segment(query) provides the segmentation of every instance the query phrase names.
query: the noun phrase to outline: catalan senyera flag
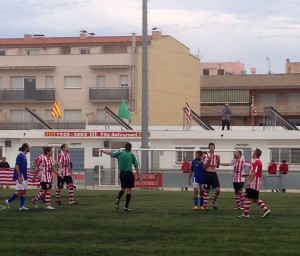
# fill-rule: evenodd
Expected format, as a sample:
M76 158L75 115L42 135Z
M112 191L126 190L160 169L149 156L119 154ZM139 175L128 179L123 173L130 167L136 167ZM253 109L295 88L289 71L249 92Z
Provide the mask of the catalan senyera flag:
M190 123L192 120L191 109L190 105L188 101L188 99L186 99L186 103L185 114L185 121L186 123Z
M52 118L53 117L61 118L61 114L60 107L58 99L56 99L53 106L51 116L52 114Z

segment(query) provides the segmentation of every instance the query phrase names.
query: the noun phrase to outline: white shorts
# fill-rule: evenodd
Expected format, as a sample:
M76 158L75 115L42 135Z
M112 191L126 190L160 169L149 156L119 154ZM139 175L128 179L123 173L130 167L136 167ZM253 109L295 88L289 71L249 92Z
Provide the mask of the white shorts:
M22 180L24 181L20 184L17 179L16 182L16 190L18 191L22 191L27 190L28 185L28 181L26 180Z
M199 189L200 190L204 188L204 184L200 184L197 182L193 182L193 188L195 189Z

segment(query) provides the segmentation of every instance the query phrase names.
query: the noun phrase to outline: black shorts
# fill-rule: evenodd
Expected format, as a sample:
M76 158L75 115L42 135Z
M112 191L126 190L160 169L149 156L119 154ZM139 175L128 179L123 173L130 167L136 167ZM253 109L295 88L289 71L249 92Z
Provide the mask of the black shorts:
M120 173L120 177L121 187L124 188L133 188L134 186L134 181L135 181L133 173L130 171L123 171L121 172Z
M234 190L236 193L243 190L244 184L244 182L233 182L233 186Z
M254 199L255 200L259 198L259 191L255 190L251 188L247 188L245 193L245 197L250 199Z
M215 188L213 189L220 187L220 185L217 173L215 172L207 172L206 170L205 175L205 181L204 188L206 189Z
M48 190L52 188L52 183L45 182L41 182L40 184L43 190Z
M57 182L57 187L62 188L63 188L64 183L68 184L66 185L73 184L73 180L71 175L68 176L64 176L63 178L58 177Z

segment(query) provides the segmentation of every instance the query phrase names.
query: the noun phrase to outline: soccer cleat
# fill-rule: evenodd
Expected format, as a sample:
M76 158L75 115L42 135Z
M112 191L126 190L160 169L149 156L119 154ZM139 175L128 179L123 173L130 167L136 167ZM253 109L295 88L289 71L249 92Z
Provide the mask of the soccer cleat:
M193 208L193 210L198 210L199 209L198 206L195 205Z
M8 209L11 209L10 201L9 203L8 200L9 199L5 200L6 205Z
M216 207L218 206L216 206L213 204L211 204L212 208L215 210L219 209Z
M30 209L24 206L23 206L18 209L21 211L23 210L26 211Z
M51 210L55 210L55 208L51 206L46 206L46 208L44 209Z
M124 207L124 211L130 212L132 210L126 207Z
M58 205L62 205L61 201L56 201L57 206Z
M69 205L78 205L78 203L74 201L75 202L70 202Z
M268 216L271 212L272 211L268 210L261 216L263 218Z
M116 199L115 206L116 209L119 209L119 205L120 201L119 199Z
M37 202L33 199L32 198L32 202L34 205L35 209L39 208L38 207Z
M242 207L236 207L233 209L238 210L244 210L244 208Z
M249 215L245 215L243 214L239 216L237 217L239 218L249 218Z
M201 206L197 209L202 210L206 211L205 210L207 209L203 207L205 206Z

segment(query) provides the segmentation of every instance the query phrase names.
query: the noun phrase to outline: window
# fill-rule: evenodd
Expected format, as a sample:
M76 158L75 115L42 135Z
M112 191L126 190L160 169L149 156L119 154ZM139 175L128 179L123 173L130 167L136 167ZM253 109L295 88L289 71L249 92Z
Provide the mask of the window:
M54 88L53 85L54 85L53 82L54 79L53 76L46 76L45 79L45 88Z
M27 55L40 55L40 49L30 49L28 50L27 51Z
M97 109L96 116L97 114L97 121L98 121L102 122L106 120L106 113L105 109Z
M294 105L298 106L299 104L300 93L298 92L299 93L295 92L291 92L293 93L288 93L288 105Z
M177 149L179 150L177 151L176 152L176 163L182 163L186 158L188 161L192 161L194 158L194 154L195 148L193 147L175 147L176 151Z
M97 88L101 88L105 87L105 76L97 76L97 81L96 86Z
M55 118L56 120L56 117L52 117L52 109L46 109L45 112L45 120L50 121L51 121Z
M92 148L92 157L99 157L100 156L99 149L100 148Z
M38 122L33 117L31 114L24 110L11 110L10 113L11 118L11 122L15 122L26 123ZM33 110L34 112L36 111L34 110Z
M0 56L5 56L6 55L5 50L0 50Z
M261 93L259 97L259 102L262 104L260 105L269 106L276 106L276 93Z
M24 89L24 78L22 77L11 77L10 80L10 85L11 89Z
M83 49L80 49L80 54L89 54L90 52L91 51L87 48Z
M271 148L271 152L270 159L272 159L276 162L279 163L283 160L285 160L288 162L286 163L295 164L300 164L300 148Z
M73 168L73 171L83 171L84 169L84 148L73 148L69 147L69 151Z
M224 69L218 69L218 75L224 75L225 74Z
M120 86L123 87L128 87L128 75L120 75Z
M203 69L203 75L209 75L210 74L209 69Z
M73 88L71 89L81 88L81 76L65 76L64 79L64 88Z
M67 122L72 123L76 123L81 122L81 110L64 110L64 121Z

